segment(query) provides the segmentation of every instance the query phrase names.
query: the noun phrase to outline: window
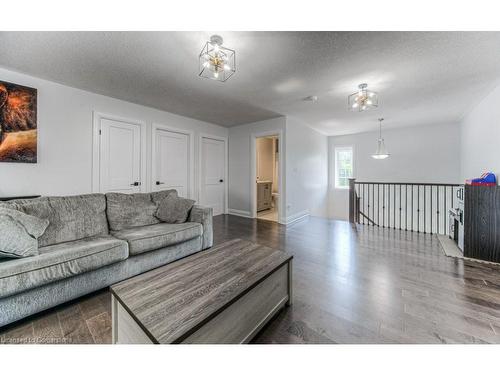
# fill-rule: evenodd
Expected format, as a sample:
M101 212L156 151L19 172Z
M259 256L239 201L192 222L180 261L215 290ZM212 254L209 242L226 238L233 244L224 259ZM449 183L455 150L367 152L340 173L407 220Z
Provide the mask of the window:
M349 178L353 177L353 147L335 147L335 188L345 189L349 188Z

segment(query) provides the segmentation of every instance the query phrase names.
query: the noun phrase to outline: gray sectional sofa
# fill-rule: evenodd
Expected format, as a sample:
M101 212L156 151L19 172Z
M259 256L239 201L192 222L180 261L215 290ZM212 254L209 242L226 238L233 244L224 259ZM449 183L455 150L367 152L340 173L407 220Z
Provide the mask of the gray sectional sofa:
M174 261L212 246L212 209L194 205L190 212L187 222L179 224L168 224L159 221L155 216L158 202L172 192L172 189L153 193L127 194L110 193L106 194L93 194L65 197L44 197L35 199L10 201L1 205L13 208L30 215L49 220L49 224L42 236L38 238L39 255L16 259L0 258L0 327L49 308L111 285L117 282Z

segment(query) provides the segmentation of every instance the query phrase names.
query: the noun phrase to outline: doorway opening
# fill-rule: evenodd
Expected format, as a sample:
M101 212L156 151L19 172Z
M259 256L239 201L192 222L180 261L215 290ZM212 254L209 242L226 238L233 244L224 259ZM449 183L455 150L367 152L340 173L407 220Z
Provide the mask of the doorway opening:
M279 175L281 172L279 168L280 162L280 144L278 135L270 135L256 138L255 146L256 164L256 195L255 199L256 205L257 219L279 222L280 193L279 180Z

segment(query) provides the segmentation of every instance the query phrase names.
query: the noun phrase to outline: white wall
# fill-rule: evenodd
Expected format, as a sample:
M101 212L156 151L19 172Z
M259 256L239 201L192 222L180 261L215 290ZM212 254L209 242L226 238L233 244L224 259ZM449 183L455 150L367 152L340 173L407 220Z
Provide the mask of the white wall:
M286 194L286 208L287 222L305 214L310 214L314 216L328 216L328 137L314 130L298 120L287 116L286 133L286 181L287 185Z
M429 125L398 129L390 129L382 132L386 145L391 156L387 159L381 160L375 160L370 155L375 152L379 132L369 132L343 136L329 137L330 167L330 217L341 219L348 219L348 191L344 189L335 189L334 184L334 146L354 146L354 176L358 181L403 182L460 183L460 128L458 124L446 124L444 125Z
M255 176L252 176L251 165L251 139L253 135L265 132L282 132L285 139L286 117L281 117L272 119L229 128L229 212L246 216L252 216L250 180L255 182ZM285 155L285 147L280 148L280 156ZM286 187L282 186L282 195ZM284 160L285 165L287 160Z
M293 118L282 117L274 119L229 128L229 201L230 213L240 214L248 216L252 216L252 192L250 188L250 181L255 181L251 168L251 152L252 137L256 134L267 132L277 132L282 131L283 137L280 147L280 156L283 160L284 167L283 184L280 197L281 217L281 222L289 222L306 214L321 216L327 216L328 182L328 138Z
M91 192L92 136L92 113L96 111L147 122L148 163L147 170L147 182L149 187L150 180L151 124L154 122L195 132L195 161L198 160L198 134L203 133L222 136L227 136L228 130L223 127L111 98L80 90L30 76L6 70L0 69L1 80L7 81L33 87L38 89L38 164L0 163L0 196L36 194L49 195L67 195ZM195 163L195 186L198 186L197 179L197 163Z
M269 181L273 182L274 176L273 174L274 170L273 163L274 157L273 153L274 147L274 140L271 138L257 138L256 142L257 164L257 179L261 181ZM273 183L273 190L275 187Z
M498 179L500 172L500 85L476 105L472 110L461 122L461 179L463 180L480 176L484 171L490 171L496 174Z

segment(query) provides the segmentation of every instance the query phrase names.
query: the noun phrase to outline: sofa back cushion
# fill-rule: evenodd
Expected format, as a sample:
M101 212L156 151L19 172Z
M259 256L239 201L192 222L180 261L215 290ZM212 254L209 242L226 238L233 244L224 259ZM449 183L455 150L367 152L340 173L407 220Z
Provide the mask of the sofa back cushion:
M160 202L168 196L173 196L177 197L178 195L177 191L174 189L168 189L170 190L165 190L154 192L151 193L152 200L158 205Z
M43 233L49 224L47 219L44 220L33 216L27 215L19 210L0 207L0 258L20 258L38 255L38 244L37 240Z
M175 190L167 190L163 191L150 193L136 193L132 194L116 193L106 193L107 207L107 215L110 229L114 231L130 228L149 225L157 224L161 221L155 217L158 202L171 193L176 192Z
M155 215L158 208L158 203L168 195L173 193L177 196L177 191L172 189L159 191L152 193L137 193L133 194L111 193L106 193L106 211L108 218L109 228L114 231L123 229L139 227L156 224L160 222Z
M106 202L104 194L90 194L84 195L61 197L46 197L30 200L26 200L9 202L9 206L14 208L29 215L48 220L49 224L46 230L38 239L39 246L42 247L81 239L98 235L105 235L109 233L106 215Z
M157 211L156 216L159 220L166 223L177 224L184 223L187 221L189 213L193 206L195 202L194 200L179 197L175 195L171 194L164 198L163 200L159 202Z

